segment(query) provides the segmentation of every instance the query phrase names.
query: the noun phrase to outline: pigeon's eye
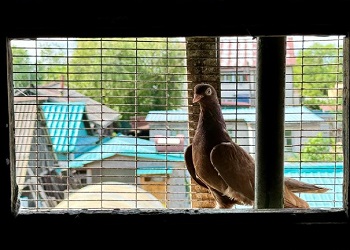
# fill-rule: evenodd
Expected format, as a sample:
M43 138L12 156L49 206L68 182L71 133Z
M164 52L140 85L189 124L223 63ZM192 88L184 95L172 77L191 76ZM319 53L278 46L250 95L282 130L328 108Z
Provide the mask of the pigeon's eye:
M206 89L205 94L207 95L211 95L212 93L212 92L211 88L207 88L209 89Z

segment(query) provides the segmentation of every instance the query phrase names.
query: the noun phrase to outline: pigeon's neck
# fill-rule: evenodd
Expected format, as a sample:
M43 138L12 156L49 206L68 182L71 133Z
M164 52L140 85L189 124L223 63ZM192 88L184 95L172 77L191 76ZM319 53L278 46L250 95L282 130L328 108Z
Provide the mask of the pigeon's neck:
M226 126L221 109L220 105L216 103L213 103L209 105L202 105L200 108L200 119L203 123L204 124L208 125L207 126L215 128L217 126L224 128L226 127Z

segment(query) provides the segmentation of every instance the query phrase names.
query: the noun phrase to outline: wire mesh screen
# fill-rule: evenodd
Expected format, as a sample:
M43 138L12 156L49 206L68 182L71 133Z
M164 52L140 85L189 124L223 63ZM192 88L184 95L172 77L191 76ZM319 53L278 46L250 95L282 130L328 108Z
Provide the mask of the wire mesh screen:
M11 40L15 128L16 179L20 192L21 209L28 210L112 209L135 208L141 209L194 208L197 199L204 199L194 195L193 183L184 163L184 152L191 139L189 106L192 105L189 96L186 44L186 38L46 38L31 40ZM329 208L342 207L343 162L342 139L342 37L290 36L287 40L285 110L285 175L328 188L328 192L321 194L298 194L314 208ZM219 37L217 51L219 61L221 106L230 137L254 157L255 153L256 62L257 42L251 37Z

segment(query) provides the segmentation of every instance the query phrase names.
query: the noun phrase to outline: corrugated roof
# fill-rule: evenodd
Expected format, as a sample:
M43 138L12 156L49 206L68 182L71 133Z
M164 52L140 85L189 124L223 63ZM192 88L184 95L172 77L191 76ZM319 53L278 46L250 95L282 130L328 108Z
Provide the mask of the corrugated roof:
M324 208L337 207L342 207L343 197L342 191L343 183L343 162L317 162L307 163L304 162L300 163L285 163L285 175L306 182L322 186L331 189L325 193L316 194L308 193L303 193L299 196L304 199L309 203L310 207Z
M243 36L241 37L222 37L220 44L220 66L225 67L234 67L238 66L245 67L256 67L257 44L257 40L249 36L245 37ZM296 65L296 57L294 54L294 43L292 36L287 37L286 50L286 65Z
M301 193L297 195L308 202L310 208L343 208L343 169L328 168L324 168L320 170L324 165L331 165L335 163L313 163L316 169L310 168L302 168L297 171L290 171L290 169L285 168L285 175L305 182L329 188L328 192L322 193ZM246 208L248 207L240 205L236 208Z
M57 185L50 185L54 183L61 184L57 182L58 179L53 175L57 175L57 160L53 151L52 150L52 145L47 127L41 122L43 119L43 115L39 106L46 98L27 97L21 96L16 96L14 99L15 137L16 171L16 180L20 193L23 188L31 187L29 188L33 196L37 195L37 191L32 188L34 184L42 197L61 198L62 193L56 192L63 186ZM50 188L46 189L39 183L26 182L35 175L45 179L45 185ZM55 203L55 201L47 198L44 203L49 206ZM37 179L39 182L40 178Z
M16 163L16 179L17 183L23 184L25 180L31 150L30 150L35 133L36 125L38 119L37 100L19 97L14 97L14 108L15 130L15 141ZM24 185L19 185L20 190Z
M76 157L77 157L93 148L98 144L100 140L100 136L78 136L76 143L76 144L74 147L75 158Z
M143 175L154 174L161 175L170 174L174 171L173 170L171 166L149 166L145 167L138 167L138 169L136 171L137 175Z
M284 167L285 165L284 172L285 176L291 177L311 184L314 184L325 187L330 190L325 193L306 193L296 194L298 195L309 203L310 208L339 208L343 207L343 195L342 191L343 183L343 162L297 162L293 163L289 162L285 162ZM248 206L241 205L237 205L236 208L242 208L246 209Z
M343 172L343 162L297 162L295 163L285 162L285 176L289 176L310 183L315 184L329 188L329 192L322 194L301 194L299 195L309 203L310 207L324 208L335 207L342 207L342 194ZM83 167L86 164L113 156L117 154L133 157L137 156L143 158L162 160L177 161L179 162L184 161L183 154L179 153L175 154L171 153L166 154L158 153L155 148L155 144L151 141L133 137L123 136L118 136L109 140L103 144L96 147L90 151L71 161L68 167L75 168ZM168 166L158 166L154 166L146 167L142 167L136 170L138 175L151 174L169 174L172 172L172 168Z
M47 97L50 101L55 102L65 102L73 103L71 102L86 103L86 112L88 117L91 122L93 122L101 127L106 127L115 121L117 121L120 115L118 112L112 109L107 106L100 103L91 98L84 95L73 89L68 88L61 82L52 82L52 83L45 85L36 86L37 95L41 97Z
M77 168L82 167L87 164L95 161L99 161L113 156L117 154L125 156L144 158L167 161L184 161L183 153L159 153L156 149L155 143L152 141L143 139L130 136L125 136L121 135L112 138L99 145L95 146L94 148L69 162L69 168Z
M153 111L149 111L145 119L146 121L151 122L156 122L163 121L161 122L172 121L177 121L175 122L184 121L188 121L188 112L184 110L155 110Z
M63 103L59 102L55 103L51 102L44 102L41 106L52 141L54 150L56 152L74 152L79 138L79 129L84 128L83 120L83 116L85 111L85 103Z
M150 111L146 117L146 121L151 122L164 122L168 121L179 122L188 122L188 112L185 110L159 110L157 111ZM285 122L303 122L324 121L321 117L314 113L309 109L303 106L293 107L289 106L285 108ZM223 116L226 121L243 120L247 122L255 122L256 118L256 107L250 107L248 108L226 108L222 109Z
M284 165L286 170L287 168L290 172L294 171L298 171L300 169L310 169L312 170L319 169L323 171L331 170L333 173L334 169L341 170L343 169L343 162L286 162Z

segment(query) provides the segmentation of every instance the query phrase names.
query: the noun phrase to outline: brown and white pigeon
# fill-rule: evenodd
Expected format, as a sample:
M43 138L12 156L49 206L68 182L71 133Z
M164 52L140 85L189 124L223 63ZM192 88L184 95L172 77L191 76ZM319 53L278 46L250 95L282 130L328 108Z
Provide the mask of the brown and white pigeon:
M193 103L199 103L200 107L200 113L197 128L191 145L186 148L184 155L186 166L192 178L200 185L210 190L211 193L216 202L216 208L232 208L235 204L244 205L254 205L255 171L255 163L253 157L241 147L233 141L226 130L226 126L218 99L216 91L210 84L204 83L195 85L194 92ZM309 208L309 204L294 193L298 192L319 193L325 192L329 189L296 180L291 178L285 177L284 182L284 208Z

